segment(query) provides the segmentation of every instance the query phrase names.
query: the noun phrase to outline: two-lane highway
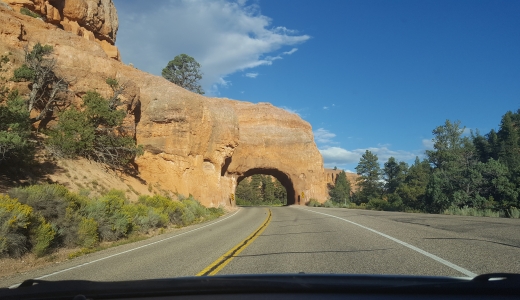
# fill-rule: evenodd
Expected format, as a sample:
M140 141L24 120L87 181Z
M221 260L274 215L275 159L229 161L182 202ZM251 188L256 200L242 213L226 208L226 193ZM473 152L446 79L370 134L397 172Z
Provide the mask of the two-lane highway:
M477 274L493 272L511 272L520 273L520 220L371 211L361 210L332 209L292 206L288 207L245 207L209 223L200 224L140 242L116 247L68 261L58 265L5 279L1 282L1 286L11 286L31 277L49 280L75 279L105 281L158 278L201 275L213 270L211 274L308 273L402 274L471 277Z

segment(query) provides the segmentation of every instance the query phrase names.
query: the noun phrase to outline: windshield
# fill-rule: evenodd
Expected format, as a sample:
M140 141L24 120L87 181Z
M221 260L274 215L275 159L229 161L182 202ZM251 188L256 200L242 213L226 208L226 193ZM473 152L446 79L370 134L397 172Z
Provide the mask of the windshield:
M169 1L51 1L44 6L37 1L0 3L0 68L0 287L14 286L27 279L117 281L122 280L241 274L370 274L469 277L496 272L520 273L520 108L520 1L310 1L251 0Z

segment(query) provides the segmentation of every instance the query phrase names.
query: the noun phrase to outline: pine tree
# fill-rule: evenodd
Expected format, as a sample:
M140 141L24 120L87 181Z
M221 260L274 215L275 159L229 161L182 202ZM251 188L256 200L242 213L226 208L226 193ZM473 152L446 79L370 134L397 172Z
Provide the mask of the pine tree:
M350 203L350 199L351 185L346 175L345 171L341 171L338 175L336 179L334 187L329 191L330 200L337 203L346 205Z
M370 200L380 198L382 193L381 170L378 161L378 157L374 154L368 150L362 155L362 156L358 165L356 168L357 174L360 175L357 179L357 184L360 189L360 191L356 193L356 198L358 202L362 203L366 203Z
M403 162L397 162L394 157L390 157L388 161L384 164L383 173L384 178L386 182L385 185L385 194L393 194L401 184L405 181L406 173L408 169L408 165Z
M184 54L180 54L170 61L167 65L162 71L162 76L168 80L186 89L199 94L204 94L204 92L198 81L202 79L202 74L200 71L200 64L192 57L188 55Z
M499 146L498 156L500 161L502 161L507 166L509 170L515 172L520 170L520 154L519 139L519 135L517 127L518 125L513 122L514 114L509 111L503 117L501 122L500 129L498 132Z
M397 192L402 200L404 206L414 209L422 209L423 204L427 186L430 177L431 169L430 163L426 160L420 161L418 157L416 157L414 164L408 169L404 183L398 187Z

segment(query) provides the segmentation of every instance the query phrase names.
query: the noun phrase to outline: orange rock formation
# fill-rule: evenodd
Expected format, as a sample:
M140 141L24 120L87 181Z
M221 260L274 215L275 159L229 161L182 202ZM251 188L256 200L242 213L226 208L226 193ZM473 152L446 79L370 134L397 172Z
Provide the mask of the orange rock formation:
M67 31L71 32L88 40L99 43L108 56L120 61L120 54L115 44L118 27L118 19L116 9L112 0L0 0L12 6L17 11L24 7L41 15L43 20L48 23L53 24Z
M104 80L109 77L115 78L128 86L123 96L129 113L126 122L132 129L138 144L145 145L145 154L135 160L141 177L152 185L160 184L161 188L186 195L191 194L208 206L231 205L230 197L239 181L248 176L257 173L273 175L287 188L290 202L303 204L313 197L322 202L327 199L327 180L324 174L322 158L313 139L311 126L296 115L266 103L255 104L226 99L204 97L181 88L161 77L148 74L110 58L98 42L80 37L75 34L57 28L53 25L18 13L0 5L0 54L11 52L12 61L18 65L22 63L24 46L32 47L36 42L53 46L59 74L69 80L76 102L86 91L95 89L107 97L112 93ZM108 37L115 32L101 26L99 30ZM93 1L97 3L111 3L111 1Z
M342 170L337 169L337 170L325 168L324 170L325 178L326 176L326 181L329 186L334 186L337 178L339 174ZM346 176L351 185L352 191L353 192L357 191L358 188L356 184L356 180L360 176L355 173L346 172Z

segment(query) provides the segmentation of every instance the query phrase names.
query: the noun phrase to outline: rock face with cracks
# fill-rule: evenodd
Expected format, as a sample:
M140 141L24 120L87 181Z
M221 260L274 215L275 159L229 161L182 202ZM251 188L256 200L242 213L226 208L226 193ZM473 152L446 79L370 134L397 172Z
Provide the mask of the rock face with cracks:
M154 187L185 195L191 194L206 206L234 205L231 199L237 184L247 176L259 173L275 176L288 190L288 203L303 204L313 198L321 202L325 201L327 196L327 180L324 172L322 158L313 139L311 126L298 116L266 103L255 104L226 99L204 97L181 88L161 77L148 74L108 57L98 42L86 39L36 19L26 16L0 5L0 54L11 53L13 68L23 62L23 47L31 47L37 42L53 46L53 55L57 62L57 73L71 82L70 88L73 101L81 101L81 97L89 90L96 90L107 98L111 95L111 90L105 82L105 78L115 78L128 87L121 98L126 104L120 108L128 111L125 122L138 143L144 146L146 152L135 160L141 178Z
M114 46L118 29L118 21L117 12L112 0L0 0L8 4L17 11L23 7L39 14L45 22L56 25L58 27L82 37L91 41L95 41L99 44L109 57L120 60L120 55L116 46Z

